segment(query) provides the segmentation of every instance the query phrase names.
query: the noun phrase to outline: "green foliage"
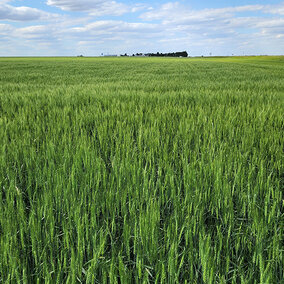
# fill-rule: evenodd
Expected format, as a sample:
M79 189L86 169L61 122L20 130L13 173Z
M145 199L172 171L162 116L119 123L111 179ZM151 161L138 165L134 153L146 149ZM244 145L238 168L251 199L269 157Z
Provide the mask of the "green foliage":
M252 58L168 59L150 58L76 58L0 59L0 283L229 283L280 283L283 279L283 165L284 57L256 57Z

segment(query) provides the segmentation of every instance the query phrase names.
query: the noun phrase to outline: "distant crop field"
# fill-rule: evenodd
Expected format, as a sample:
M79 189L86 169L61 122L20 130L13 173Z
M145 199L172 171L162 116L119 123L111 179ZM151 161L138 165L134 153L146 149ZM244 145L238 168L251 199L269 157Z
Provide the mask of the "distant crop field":
M283 199L284 177L284 57L240 57L236 58L187 58L183 59L159 58L0 58L0 283L245 283L283 283L284 275L283 250L284 220Z

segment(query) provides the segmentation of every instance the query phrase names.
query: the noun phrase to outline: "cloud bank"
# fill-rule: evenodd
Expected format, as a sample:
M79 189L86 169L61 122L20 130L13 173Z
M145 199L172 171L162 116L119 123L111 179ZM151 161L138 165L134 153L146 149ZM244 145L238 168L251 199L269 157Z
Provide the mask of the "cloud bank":
M82 0L78 1L74 0L48 0L46 5L54 6L64 11L82 12L86 12L93 16L110 15L114 15L118 16L128 12L130 8L126 5L115 1L91 0Z
M20 7L15 7L8 4L5 4L9 1L0 2L0 22L1 20L12 21L36 21L41 20L46 21L54 19L57 16L50 13L34 8L22 6Z
M190 55L272 54L284 54L284 1L274 5L247 5L210 9L194 9L180 2L170 2L154 7L138 4L128 4L114 1L88 0L77 1L73 0L48 0L42 9L22 6L14 6L12 1L0 1L0 55L74 55L78 54L93 55L98 55L102 53L110 53L114 54L144 52L166 52L182 50L187 50ZM46 12L50 6L55 13Z

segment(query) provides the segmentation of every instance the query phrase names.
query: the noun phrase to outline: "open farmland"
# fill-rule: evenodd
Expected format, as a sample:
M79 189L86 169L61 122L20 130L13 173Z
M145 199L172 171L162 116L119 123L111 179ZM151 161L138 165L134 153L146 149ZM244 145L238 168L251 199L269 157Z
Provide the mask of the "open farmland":
M284 216L282 191L284 186L283 134L284 130L284 57L247 57L243 58L178 59L140 58L0 58L0 283L215 283L283 283L283 240Z

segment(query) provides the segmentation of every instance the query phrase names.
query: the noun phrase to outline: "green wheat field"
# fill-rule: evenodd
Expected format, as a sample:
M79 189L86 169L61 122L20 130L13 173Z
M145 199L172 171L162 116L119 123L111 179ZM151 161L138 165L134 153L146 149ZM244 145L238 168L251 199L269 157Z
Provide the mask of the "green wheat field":
M284 177L284 57L240 57L232 58L0 58L0 283L221 283L283 283L284 275L283 253L284 249L284 206L283 199Z

